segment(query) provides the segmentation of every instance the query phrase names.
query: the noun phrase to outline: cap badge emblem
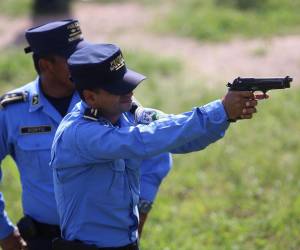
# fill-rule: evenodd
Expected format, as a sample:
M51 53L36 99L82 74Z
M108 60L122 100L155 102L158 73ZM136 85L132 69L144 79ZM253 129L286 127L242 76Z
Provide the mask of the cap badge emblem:
M125 61L121 53L120 55L116 57L113 61L110 62L110 71L116 71L120 69L121 67L125 66Z

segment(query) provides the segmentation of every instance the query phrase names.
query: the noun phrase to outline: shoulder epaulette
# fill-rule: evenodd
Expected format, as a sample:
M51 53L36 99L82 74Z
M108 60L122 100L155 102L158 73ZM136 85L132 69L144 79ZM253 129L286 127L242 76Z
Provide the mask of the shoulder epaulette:
M87 108L84 113L83 118L88 120L101 122L103 125L107 125L109 126L112 124L109 121L101 116L100 111L99 109Z
M1 98L0 96L0 109L2 109L6 107L7 105L15 103L24 102L27 100L28 96L28 92L24 91L25 92L17 92L4 94Z

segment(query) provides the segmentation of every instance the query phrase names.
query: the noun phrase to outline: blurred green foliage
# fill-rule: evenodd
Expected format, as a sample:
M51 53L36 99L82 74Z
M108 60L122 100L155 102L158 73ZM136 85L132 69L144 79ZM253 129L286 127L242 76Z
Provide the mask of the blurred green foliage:
M6 205L6 210L9 216L13 223L17 223L17 221L21 218L22 214L21 201L21 186L20 182L19 173L11 157L7 157L1 164L3 167L1 168L3 173L2 179L4 180L0 183L0 192L3 192L4 194L5 201Z
M255 0L251 1L243 0L190 0L188 1L169 1L169 10L166 16L159 19L154 26L159 30L165 32L173 32L185 36L190 36L200 40L209 40L218 41L227 40L237 36L252 37L256 37L269 36L275 34L279 35L294 32L299 32L300 17L299 13L300 9L300 1L288 0L283 1L275 0L267 0L263 1Z
M30 13L31 11L33 1L31 0L1 0L0 3L0 13L3 14L14 16L17 15L22 15Z
M242 10L247 10L251 9L256 10L260 10L263 8L268 8L268 6L270 2L269 0L250 0L252 1L244 0L216 0L216 4L219 5L224 5L228 6Z
M171 93L175 93L176 90L183 89L185 86L177 86L180 85L179 83L180 74L183 70L183 66L178 58L167 58L145 52L137 53L133 50L128 50L125 54L126 61L130 68L134 69L143 74L148 78L142 83L143 87L136 90L136 97L142 101L143 105L154 107L167 108L168 104L168 98L165 97ZM158 95L154 94L157 92L161 93ZM151 96L152 98L145 97L143 96ZM174 103L172 99L170 102Z
M18 86L26 83L30 81L34 80L35 75L35 71L34 69L31 55L23 53L22 47L17 49L10 49L5 51L1 50L0 65L0 93L7 91L12 89L12 86Z

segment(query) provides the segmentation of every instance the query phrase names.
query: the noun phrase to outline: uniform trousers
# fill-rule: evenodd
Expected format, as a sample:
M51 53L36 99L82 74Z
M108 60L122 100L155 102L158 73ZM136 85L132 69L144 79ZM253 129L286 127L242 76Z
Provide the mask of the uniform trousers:
M28 248L30 250L52 250L52 243L53 239L60 237L60 230L59 226L55 225L51 225L43 223L41 223L35 220L28 216L23 216L17 224L18 228L23 239L27 242Z

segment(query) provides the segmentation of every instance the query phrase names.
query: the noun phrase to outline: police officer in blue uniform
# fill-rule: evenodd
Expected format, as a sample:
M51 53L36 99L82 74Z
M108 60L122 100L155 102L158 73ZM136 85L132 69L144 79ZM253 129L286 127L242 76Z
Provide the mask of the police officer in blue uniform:
M78 94L74 92L74 85L69 79L69 72L67 67L66 60L72 52L86 44L83 40L78 20L64 20L50 23L30 29L26 33L26 37L30 46L24 50L33 53L34 64L39 76L36 80L1 97L0 102L0 164L6 155L11 155L17 164L20 174L23 189L22 197L23 208L25 216L17 223L23 237L21 237L18 230L12 223L4 210L5 206L4 199L0 192L0 244L4 250L13 249L22 249L28 243L30 249L51 249L51 239L60 235L59 223L54 196L52 178L52 171L48 165L50 158L50 149L56 129L63 116L80 100ZM162 180L169 171L171 166L171 154L163 154L143 162L141 171L142 179L141 201L140 212L145 218L149 211ZM147 109L145 113L149 114L158 111ZM142 109L136 105L133 111ZM147 122L145 118L143 122Z
M58 215L54 196L52 171L49 167L51 145L56 130L63 116L74 107L80 98L75 91L74 86L69 78L69 72L66 62L67 58L77 49L82 47L84 43L78 21L74 20L66 20L51 23L27 30L25 35L30 46L25 49L26 53L33 52L34 63L39 76L36 80L3 96L0 100L1 109L0 114L0 162L8 155L12 156L18 168L22 185L22 201L24 216L18 223L19 230L12 224L4 209L4 199L0 192L0 244L3 249L25 249L26 242L29 249L51 249L51 239L60 235Z
M143 111L135 112L134 119L129 111L132 107L132 99L133 91L146 77L127 68L120 49L116 46L111 44L97 44L87 46L75 52L68 61L71 75L82 100L62 121L57 130L52 147L50 165L53 169L55 195L58 206L58 210L62 232L62 239L55 240L53 249L95 249L138 250L138 216L137 205L139 201L139 191L140 181L139 174L142 161L164 152L183 153L200 150L223 137L225 132L229 125L228 120L237 118L248 119L256 112L257 99L251 92L228 92L223 98L179 115L165 115L161 118L146 125L137 123L147 117Z

